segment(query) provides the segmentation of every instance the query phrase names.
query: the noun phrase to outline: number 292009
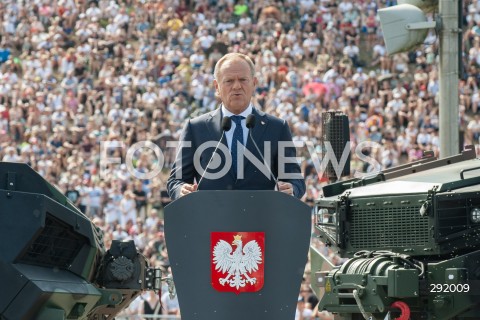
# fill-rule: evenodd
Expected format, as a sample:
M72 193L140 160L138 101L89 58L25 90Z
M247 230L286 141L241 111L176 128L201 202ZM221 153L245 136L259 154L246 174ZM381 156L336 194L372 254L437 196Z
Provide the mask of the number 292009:
M430 284L430 293L466 293L470 291L470 285L468 284Z

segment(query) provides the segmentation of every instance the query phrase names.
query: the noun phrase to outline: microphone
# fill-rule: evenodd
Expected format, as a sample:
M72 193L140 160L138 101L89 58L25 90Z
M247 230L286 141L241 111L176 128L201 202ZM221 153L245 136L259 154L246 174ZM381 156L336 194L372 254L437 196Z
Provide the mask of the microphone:
M257 151L260 155L271 176L274 180L278 191L280 191L280 189L278 183L278 179L276 178L267 162L266 162L262 152L260 150L258 146L253 138L251 134L251 129L255 128L256 120L255 115L251 114L249 114L246 119L246 126L249 130L249 134L250 138L254 145Z
M197 191L203 178L219 147L220 144L226 132L230 130L232 125L232 121L230 117L226 116L222 118L222 134L205 168L198 183L197 184Z

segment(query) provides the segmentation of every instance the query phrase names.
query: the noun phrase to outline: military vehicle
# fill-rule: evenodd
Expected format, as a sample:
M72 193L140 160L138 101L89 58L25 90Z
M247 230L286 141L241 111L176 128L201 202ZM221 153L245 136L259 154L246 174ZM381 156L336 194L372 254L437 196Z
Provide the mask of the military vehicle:
M76 319L102 320L111 319L130 304L143 290L160 290L162 280L168 281L173 291L173 284L170 278L162 278L161 270L149 267L147 259L136 249L134 242L113 240L111 246L107 249L104 244L104 235L101 229L96 226L61 193L26 164L0 162L0 225L2 229L0 233L0 282L2 286L0 293L0 320L53 320Z
M459 155L442 159L435 159L432 153L428 153L419 161L383 171L368 177L335 182L323 188L324 197L315 202L314 223L318 238L341 257L349 259L339 266L333 266L318 248L311 247L312 273L312 287L319 298L319 310L326 310L334 314L336 319L356 320L361 319L433 319L437 320L458 319L480 319L480 162L473 147L468 147Z

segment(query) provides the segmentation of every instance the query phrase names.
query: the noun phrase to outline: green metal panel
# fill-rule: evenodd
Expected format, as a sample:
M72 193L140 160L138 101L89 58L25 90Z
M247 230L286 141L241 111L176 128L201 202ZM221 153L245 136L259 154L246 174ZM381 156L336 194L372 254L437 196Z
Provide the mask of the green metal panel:
M419 285L418 276L419 272L415 269L396 269L394 270L388 270L388 296L401 298L408 297L419 297Z

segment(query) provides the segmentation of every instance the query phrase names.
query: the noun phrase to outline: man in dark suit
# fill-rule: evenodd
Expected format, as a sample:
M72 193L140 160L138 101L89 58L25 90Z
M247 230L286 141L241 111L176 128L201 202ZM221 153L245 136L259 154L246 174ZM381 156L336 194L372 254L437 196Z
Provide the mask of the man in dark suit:
M208 113L187 121L181 136L179 150L167 184L168 193L173 200L197 190L272 190L276 188L282 192L301 198L305 192L305 183L298 164L295 158L296 154L288 124L284 121L254 108L251 101L257 83L254 64L248 56L236 53L230 53L221 58L216 64L214 72L214 83L216 94L222 102L220 108ZM232 118L231 129L222 137L222 120L225 116ZM249 130L246 125L246 119L251 113L255 118L255 126ZM263 165L262 157L251 140L253 138L268 163L270 159L270 165ZM213 152L217 143L222 138L219 151L212 159ZM278 184L268 171L266 167L271 168L274 176L278 178Z

